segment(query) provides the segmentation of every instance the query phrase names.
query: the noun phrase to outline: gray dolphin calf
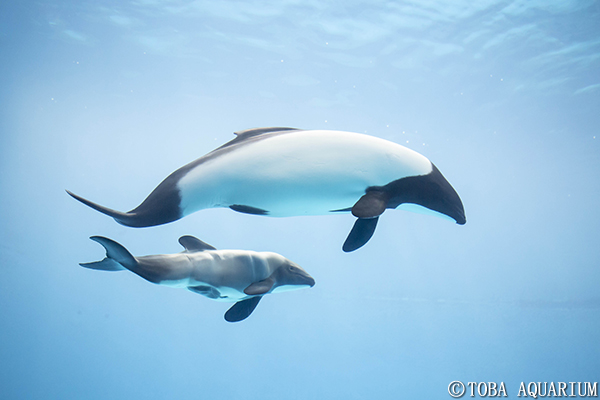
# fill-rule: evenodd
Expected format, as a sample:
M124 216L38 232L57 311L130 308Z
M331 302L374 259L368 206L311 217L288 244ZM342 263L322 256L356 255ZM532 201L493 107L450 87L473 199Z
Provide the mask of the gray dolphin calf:
M192 236L181 236L178 242L186 249L180 253L134 257L128 250L118 243L108 238L100 236L92 236L91 239L101 244L106 249L106 258L97 262L79 264L87 268L108 271L128 270L153 283L178 288L185 288L214 300L235 303L225 314L225 319L229 322L237 322L245 319L253 312L262 297L267 294L310 287L314 286L315 281L304 269L277 253L236 250L217 250L212 246Z
M136 208L126 213L104 207L67 191L75 199L113 218L124 226L145 227L172 222L201 209L227 207L238 212L275 217L314 215L349 212L358 218L342 247L345 252L353 251L364 245L373 235L379 216L388 208L430 213L452 219L461 225L466 223L463 205L457 193L436 167L423 155L393 142L358 133L323 130L305 130L277 127L252 129L236 133L237 137L213 151L173 172Z

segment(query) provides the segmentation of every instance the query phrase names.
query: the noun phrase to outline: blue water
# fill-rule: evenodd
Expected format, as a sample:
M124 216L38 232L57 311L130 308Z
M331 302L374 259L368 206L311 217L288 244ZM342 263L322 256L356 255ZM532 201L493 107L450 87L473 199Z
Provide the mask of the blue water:
M0 399L447 399L450 381L504 383L509 397L517 398L520 382L597 382L600 378L600 208L600 4L594 1L309 1L42 1L1 2L0 10ZM273 219L220 210L204 210L172 224L143 229L126 228L68 197L65 188L119 211L134 208L169 173L233 138L234 131L263 126L289 126L308 129L334 129L365 133L406 145L431 159L455 187L464 203L468 223L462 227L443 219L396 210L386 210L370 243L354 253L344 254L340 248L355 219L349 215ZM318 282L313 288L267 296L248 320L232 325L222 319L229 304L213 302L190 292L153 285L128 272L108 273L81 268L78 264L103 258L103 250L87 237L100 234L119 241L135 255L179 252L178 236L190 233L221 249L276 251L304 267Z

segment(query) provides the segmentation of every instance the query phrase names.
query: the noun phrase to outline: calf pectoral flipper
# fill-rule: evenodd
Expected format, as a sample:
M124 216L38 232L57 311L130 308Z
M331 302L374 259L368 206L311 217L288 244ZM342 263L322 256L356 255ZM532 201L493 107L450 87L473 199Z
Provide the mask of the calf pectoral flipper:
M240 301L236 303L225 313L224 317L226 321L231 322L238 322L243 320L247 318L254 310L258 304L262 296L257 296L244 300Z
M270 291L274 284L273 278L269 277L261 281L255 282L250 285L245 289L244 288L244 293L248 295L261 295L265 294Z

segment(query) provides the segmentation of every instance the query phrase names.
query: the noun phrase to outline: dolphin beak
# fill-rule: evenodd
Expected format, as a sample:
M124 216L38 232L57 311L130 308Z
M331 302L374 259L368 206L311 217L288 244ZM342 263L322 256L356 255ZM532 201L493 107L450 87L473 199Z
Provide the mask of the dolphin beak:
M315 284L315 280L310 275L306 275L304 276L303 276L301 281L297 284L302 285L306 285L310 287L313 287Z

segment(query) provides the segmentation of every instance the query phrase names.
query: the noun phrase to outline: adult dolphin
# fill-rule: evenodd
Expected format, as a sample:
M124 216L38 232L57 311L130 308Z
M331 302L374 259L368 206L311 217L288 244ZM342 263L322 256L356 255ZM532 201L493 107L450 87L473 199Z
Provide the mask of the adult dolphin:
M101 244L106 249L106 258L97 262L79 264L87 268L108 271L128 270L153 283L178 288L185 288L214 300L236 303L225 314L225 319L229 322L238 322L248 317L256 307L262 297L267 294L310 287L316 282L304 269L277 253L236 250L217 250L212 246L192 236L183 236L178 240L185 249L182 253L135 257L124 247L111 239L100 236L92 236L91 239Z
M421 210L448 217L463 225L466 221L463 205L457 193L436 167L423 155L395 143L367 135L349 132L272 127L236 132L237 137L213 151L173 172L136 208L126 213L104 207L67 191L72 197L93 208L112 217L121 224L134 227L146 227L172 222L201 209L220 207L228 207L238 212L276 217L325 214L350 211L357 219L342 248L347 252L358 249L368 241L374 232L379 216L388 208L404 208L413 211Z

